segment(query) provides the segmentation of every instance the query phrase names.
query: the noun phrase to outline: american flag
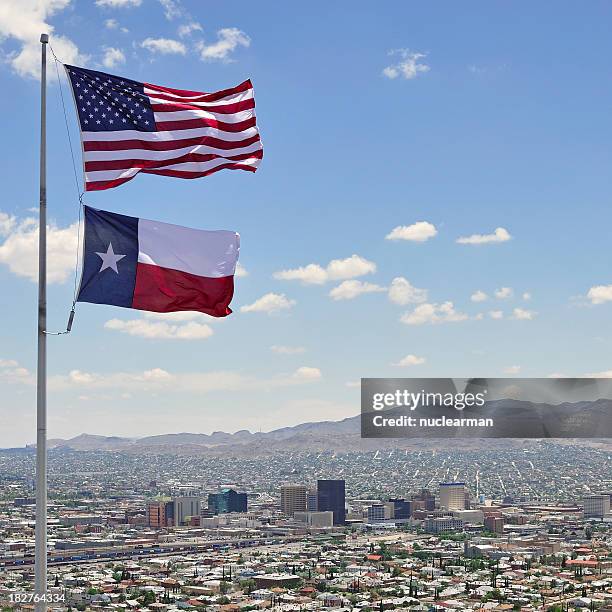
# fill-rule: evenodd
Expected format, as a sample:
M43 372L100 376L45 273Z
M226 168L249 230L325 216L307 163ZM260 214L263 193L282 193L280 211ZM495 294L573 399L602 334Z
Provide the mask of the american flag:
M86 191L105 190L125 183L141 172L189 179L206 176L223 169L237 169L255 172L263 156L263 149L256 123L253 84L248 80L233 88L211 93L173 89L68 65L66 69L72 89L80 123Z

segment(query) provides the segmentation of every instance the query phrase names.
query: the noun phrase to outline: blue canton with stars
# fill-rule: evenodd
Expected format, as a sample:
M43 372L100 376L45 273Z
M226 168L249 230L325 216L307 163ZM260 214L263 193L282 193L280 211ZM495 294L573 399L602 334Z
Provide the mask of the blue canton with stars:
M66 69L72 86L76 106L82 131L93 131L102 132L106 131L135 130L146 132L156 131L154 115L149 98L144 93L144 84L132 80L92 70L66 65Z

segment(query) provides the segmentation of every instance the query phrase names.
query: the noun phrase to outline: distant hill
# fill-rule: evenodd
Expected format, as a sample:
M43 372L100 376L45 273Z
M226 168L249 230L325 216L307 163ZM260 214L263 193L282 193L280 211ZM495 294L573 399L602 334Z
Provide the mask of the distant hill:
M211 434L187 433L176 433L134 438L82 434L69 440L57 439L48 440L49 448L83 451L120 451L138 454L197 454L239 456L258 456L286 452L306 452L335 451L344 452L378 450L395 448L419 450L432 449L448 449L450 443L454 448L469 449L523 448L540 444L540 439L457 438L365 439L360 438L360 414L340 421L327 421L304 423L267 432L251 432L245 429L232 433L218 431ZM494 413L502 407L521 413L536 411L546 405L510 400L486 403L488 410ZM550 439L554 443L567 445L578 444L612 450L612 439L584 439ZM562 404L554 408L564 413L572 404ZM599 408L597 402L587 403L580 408Z
M337 436L348 436L360 440L360 417L359 415L339 421L327 421L301 424L291 427L286 427L267 432L259 432L253 433L247 430L242 430L232 433L218 431L211 434L185 433L164 434L139 438L108 437L97 435L83 434L67 440L61 439L49 439L48 444L49 448L69 448L75 450L128 450L134 452L149 450L163 451L182 448L194 450L194 447L211 450L225 448L279 446L298 446L302 443L314 442L319 439L327 442L326 447Z

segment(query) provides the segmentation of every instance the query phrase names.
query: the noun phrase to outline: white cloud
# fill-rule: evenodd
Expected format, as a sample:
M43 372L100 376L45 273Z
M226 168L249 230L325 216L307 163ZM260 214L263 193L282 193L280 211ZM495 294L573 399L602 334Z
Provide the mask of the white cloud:
M233 27L231 28L224 28L217 31L217 41L211 44L207 44L203 41L199 41L196 46L202 60L207 61L221 60L222 61L231 61L230 55L239 47L249 48L251 41L250 37L238 28Z
M336 301L353 299L358 296L366 293L385 292L386 288L380 286L375 284L357 280L346 280L329 292L329 296Z
M292 308L296 304L295 300L289 299L284 294L268 293L251 304L242 306L241 308L241 312L265 312L269 314L278 312L282 310L287 310Z
M508 231L504 228L498 226L492 234L474 234L470 236L457 238L457 243L462 244L476 245L492 243L499 243L508 241L512 238Z
M390 65L384 68L382 72L384 76L390 79L395 79L399 77L408 80L416 78L419 74L428 72L431 68L426 64L419 61L426 57L426 54L412 52L407 49L399 49L390 52L389 55L397 55L402 59L398 62Z
M97 6L109 8L118 8L137 7L142 4L142 0L96 0L95 3Z
M391 365L402 367L407 367L421 365L427 361L424 357L420 357L412 354L407 355L398 362Z
M6 265L12 273L29 279L34 282L38 282L38 222L32 218L27 218L17 222L11 216L10 221L6 221L3 225L5 240L0 243L0 264ZM77 253L77 236L78 224L75 223L65 228L59 228L54 225L47 225L47 279L49 283L60 283L66 281L74 271Z
M159 1L163 8L166 19L171 20L181 16L183 13L179 0L159 0Z
M240 262L238 262L236 267L235 274L236 278L244 277L248 276L248 272Z
M512 366L508 366L503 369L503 373L511 375L515 375L521 372L521 365L510 365Z
M178 33L179 37L183 38L189 36L194 32L203 30L202 26L196 22L191 22L186 24L181 25L178 29Z
M306 350L304 347L298 346L272 345L270 348L271 351L278 354L286 355L303 354Z
M470 298L472 302L482 302L487 300L488 298L487 294L480 290L478 290L472 294Z
M120 26L119 22L115 19L113 18L109 18L111 19L106 19L104 23L106 28L110 30L119 30L123 33L126 33L130 31L127 28Z
M318 367L303 366L292 372L263 378L231 371L173 373L161 368L154 368L141 372L123 372L99 373L74 370L65 375L57 375L49 378L49 388L53 391L79 390L86 387L87 392L106 389L125 392L145 392L160 393L167 392L174 396L177 392L196 393L200 394L218 391L251 391L255 390L272 391L279 388L312 383L322 379L322 373Z
M329 280L327 271L318 264L308 264L308 265L294 269L288 269L273 273L273 277L280 280L298 280L305 284L323 284Z
M526 310L522 308L514 308L512 318L519 320L530 320L534 319L537 313L533 311Z
M431 238L435 237L438 233L436 228L432 223L421 221L408 226L396 226L385 238L388 240L404 240L416 242L424 242Z
M106 47L104 50L104 54L102 62L106 68L112 69L116 67L121 64L125 63L126 59L124 54L122 50L117 48L111 47Z
M20 76L38 79L40 74L40 58L41 54L39 39L41 33L45 32L49 34L51 43L58 57L65 63L83 65L87 60L86 56L81 55L75 43L67 37L55 33L55 28L49 23L49 19L70 6L72 0L1 0L0 5L0 41L11 39L20 44L20 49L4 54L3 60Z
M494 292L496 298L499 299L508 299L512 297L514 293L512 288L508 287L501 287Z
M273 278L281 280L298 280L305 284L323 284L329 281L349 279L376 272L376 264L357 255L353 254L352 256L344 259L338 259L330 261L325 268L317 264L309 264L305 266L294 269L283 270L274 273Z
M612 285L601 285L597 286L594 286L590 288L587 294L587 298L595 305L602 304L609 301L612 301Z
M441 323L465 321L468 317L466 314L456 311L452 302L448 301L441 304L435 304L427 303L418 305L412 312L406 312L399 320L405 324L412 325L435 324Z
M388 294L389 299L394 303L402 305L422 303L427 301L428 294L427 290L414 287L405 277L395 277L392 281Z
M527 292L524 292L522 295L522 299L526 301L532 300L531 299L531 293Z
M329 280L339 280L348 279L376 272L376 265L372 262L365 259L357 255L353 254L351 257L340 260L341 259L332 260L328 265L326 270Z
M354 381L347 381L345 384L346 387L352 388L361 387L361 380L356 380Z
M150 37L142 41L140 45L141 47L146 49L152 53L157 53L165 55L172 54L176 54L185 55L187 50L185 45L181 42L173 39L163 38L151 38Z
M10 359L0 359L0 381L8 384L12 383L25 384L32 384L35 382L33 374L27 369L21 366L16 360Z
M15 226L16 220L14 216L11 216L6 213L0 212L0 236L5 236L9 234Z
M312 367L302 366L295 371L292 375L293 379L309 381L310 380L317 380L323 377L319 368Z
M606 370L608 371L604 371L592 373L588 373L584 375L584 377L589 378L612 378L612 370ZM555 377L564 377L562 376L554 376ZM551 377L553 377L553 376L552 374Z
M202 340L210 337L213 333L212 328L208 325L194 321L190 321L182 323L170 323L163 321L154 321L143 319L130 320L112 319L105 323L104 328L122 332L129 335L152 339Z
M494 311L489 311L489 315L491 319L498 320L503 319L504 314L503 311L499 310L492 310Z

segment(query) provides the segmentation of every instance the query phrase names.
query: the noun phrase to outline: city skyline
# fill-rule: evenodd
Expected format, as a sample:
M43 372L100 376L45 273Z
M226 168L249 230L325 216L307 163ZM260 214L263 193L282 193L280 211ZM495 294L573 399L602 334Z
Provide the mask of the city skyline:
M35 390L36 224L38 125L37 40L44 29L61 61L164 85L213 91L253 78L265 157L256 176L231 171L192 182L145 175L107 193L85 195L86 204L115 212L203 229L226 229L241 233L241 255L232 315L221 322L199 314L158 315L80 304L71 336L49 339L49 438L69 438L84 432L135 437L174 432L265 431L309 421L337 420L358 414L360 377L610 375L612 368L607 349L612 283L603 250L609 238L608 171L610 160L607 118L611 89L608 74L610 8L602 4L582 7L560 2L552 20L545 6L529 6L529 18L518 8L482 2L469 6L394 5L383 12L364 2L333 6L201 7L196 1L99 1L88 4L45 0L33 6L9 2L0 19L0 42L6 60L0 67L0 84L13 95L3 98L6 139L13 144L2 153L4 199L0 209L0 315L4 323L0 329L0 448L35 442ZM49 65L49 329L63 330L73 294L77 206L55 66ZM68 119L80 177L80 155L74 110L64 83Z

